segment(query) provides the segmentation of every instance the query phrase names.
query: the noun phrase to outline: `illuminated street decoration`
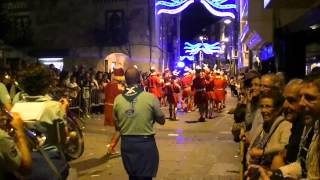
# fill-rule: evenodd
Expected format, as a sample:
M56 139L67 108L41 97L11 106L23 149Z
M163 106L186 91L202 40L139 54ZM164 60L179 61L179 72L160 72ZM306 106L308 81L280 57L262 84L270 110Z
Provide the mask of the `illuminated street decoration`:
M198 54L201 51L206 54L208 54L219 53L221 50L220 43L218 42L212 44L204 43L200 43L192 44L188 42L185 42L185 47L184 45L185 53L192 55Z
M158 6L158 9L157 14L165 13L168 14L175 14L179 13L189 6L190 4L194 3L194 0L164 0L156 2L156 6Z
M190 61L194 61L195 57L193 56L181 56L180 55L179 60L182 61L186 59L188 59Z
M228 17L235 18L235 13L237 6L236 8L235 0L200 0L200 3L202 3L210 13L216 16L224 17ZM157 9L157 14L167 13L168 14L175 14L179 13L195 2L195 0L158 0L155 5Z
M206 8L210 13L216 16L223 17L230 17L234 19L235 19L235 13L236 7L235 3L231 4L222 4L229 0L200 0L200 1Z

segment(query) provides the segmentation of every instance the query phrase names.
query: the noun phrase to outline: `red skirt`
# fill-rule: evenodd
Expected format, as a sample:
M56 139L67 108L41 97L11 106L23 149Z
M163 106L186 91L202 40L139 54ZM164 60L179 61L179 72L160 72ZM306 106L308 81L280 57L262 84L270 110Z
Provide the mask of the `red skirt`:
M208 100L215 100L215 95L214 91L209 91L208 90L207 95Z
M225 97L225 91L223 90L214 90L215 97L216 99L215 100L220 102L224 101Z
M178 100L178 96L175 92L174 94L168 95L167 96L167 101L170 103L168 104L172 104L176 106L177 106Z
M186 87L188 88L184 88L182 92L182 99L184 99L190 96L192 96L192 94L191 87Z

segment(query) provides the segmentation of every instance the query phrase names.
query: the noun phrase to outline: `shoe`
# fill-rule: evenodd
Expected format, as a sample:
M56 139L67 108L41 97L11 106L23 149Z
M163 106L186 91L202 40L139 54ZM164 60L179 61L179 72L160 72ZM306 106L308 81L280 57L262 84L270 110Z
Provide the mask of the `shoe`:
M110 144L107 144L107 151L106 155L109 156L115 156L120 155L120 152L110 148Z
M201 122L205 122L205 118L201 117L200 117L198 121Z
M114 151L112 152L108 152L106 153L110 156L118 156L122 154L118 151Z

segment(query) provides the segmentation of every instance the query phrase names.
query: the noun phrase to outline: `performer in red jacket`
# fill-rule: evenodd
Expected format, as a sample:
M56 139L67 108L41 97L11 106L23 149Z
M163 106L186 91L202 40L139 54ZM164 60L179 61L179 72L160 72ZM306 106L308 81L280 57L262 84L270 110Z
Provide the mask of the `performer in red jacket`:
M204 116L206 112L207 107L207 103L206 86L206 81L200 67L197 67L196 70L196 77L193 81L192 88L195 92L194 99L195 106L196 104L199 109L200 116L199 120L200 122L204 122L205 121L205 117Z
M214 80L214 88L215 100L215 104L218 112L221 112L223 107L223 102L225 98L225 94L226 82L224 78L224 77L221 76L221 73L219 69L216 73L216 76Z
M121 68L114 69L112 79L109 83L108 82L104 88L105 95L104 116L105 116L104 123L105 126L114 126L113 115L112 117L113 108L113 104L114 100L117 95L121 94L124 89L124 85L121 83L124 82L124 71L122 68ZM114 133L111 139L111 143L107 145L109 154L116 154L115 147L117 145L119 138L116 133Z
M149 92L156 96L159 100L160 102L161 98L161 92L160 94L161 83L160 79L155 69L155 67L151 67L150 71L151 73L147 80L147 85Z
M173 120L178 120L176 117L176 113L178 101L179 100L178 95L180 92L180 87L177 81L176 80L176 76L177 75L173 74L169 82L165 83L164 89L165 95L166 93L167 100L169 104L169 109L170 119Z
M183 70L185 71L184 75L181 79L180 82L182 90L182 96L181 109L186 112L191 112L192 110L192 94L191 87L193 78L191 72L191 70L187 67Z

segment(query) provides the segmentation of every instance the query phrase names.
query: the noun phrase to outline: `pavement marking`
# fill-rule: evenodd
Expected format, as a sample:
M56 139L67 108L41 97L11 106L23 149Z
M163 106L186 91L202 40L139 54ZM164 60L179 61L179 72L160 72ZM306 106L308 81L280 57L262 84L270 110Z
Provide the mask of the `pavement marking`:
M169 134L168 135L168 136L172 136L175 137L179 136L179 134L171 133Z

